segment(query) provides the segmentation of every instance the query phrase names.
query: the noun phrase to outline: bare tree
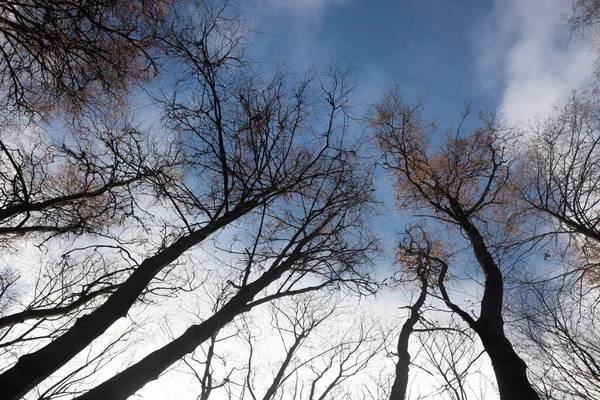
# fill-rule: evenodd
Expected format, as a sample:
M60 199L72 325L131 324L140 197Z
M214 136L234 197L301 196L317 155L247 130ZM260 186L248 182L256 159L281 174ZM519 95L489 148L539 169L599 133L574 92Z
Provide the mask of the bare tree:
M397 254L397 260L403 271L403 284L416 281L419 290L417 299L408 307L409 317L403 324L398 340L396 369L390 395L390 399L423 398L443 394L454 400L464 400L477 395L468 381L484 351L476 351L477 343L473 332L462 326L452 319L432 322L427 319L425 314L438 315L443 312L431 304L425 307L425 301L428 295L434 299L439 297L435 289L441 269L439 259L449 258L447 247L439 239L427 231L427 226L411 224L401 237ZM429 392L424 394L409 393L409 370L412 366L416 376L427 379ZM410 340L414 337L419 342L414 359L410 356L409 349ZM439 381L439 386L435 388L434 381ZM481 391L488 385L482 384Z
M351 319L344 318L343 309L351 304L347 302L340 303L336 298L339 293L336 289L318 294L313 293L292 298L279 300L271 305L271 327L266 327L264 319L259 319L259 314L241 316L240 337L248 354L241 364L230 369L242 369L245 373L231 384L239 389L233 398L268 399L327 399L336 397L346 386L347 381L356 381L364 370L382 353L385 338L376 321L361 314Z
M430 144L437 128L435 124L425 122L421 115L423 108L422 102L412 105L404 105L396 89L383 96L372 112L371 122L386 160L386 164L394 174L400 204L418 209L422 213L446 224L464 235L485 278L483 295L481 299L479 317L475 318L451 301L443 284L448 268L447 261L435 256L434 261L440 265L438 284L442 297L449 308L460 316L479 336L491 360L502 399L539 399L538 395L528 380L525 363L516 353L504 331L504 320L502 314L504 291L504 281L500 266L490 251L489 242L494 243L494 237L487 232L494 232L493 211L497 204L509 204L502 199L507 192L507 182L509 175L509 165L503 154L503 145L496 126L492 123L485 124L468 136L459 131L448 133L439 149L434 152Z
M366 216L365 209L370 193L364 190L368 182L345 169L338 173L325 175L320 182L314 182L310 192L297 200L303 204L302 208L271 214L265 210L253 244L246 250L246 265L236 282L231 283L233 293L226 303L214 314L203 322L191 326L179 337L85 394L80 398L127 398L183 357L191 352L240 314L252 308L275 299L320 289L340 282L360 286L370 282L358 269L367 261L366 256L373 242L361 232ZM321 277L320 281L311 286L301 285L302 278L311 275ZM273 293L263 291L274 284ZM347 375L343 373L338 379L342 379Z
M517 321L515 334L520 340L522 350L529 361L531 375L535 378L536 386L545 399L565 399L569 398L588 399L598 397L598 384L600 377L600 349L598 342L597 315L598 311L597 290L577 274L570 274L560 278L532 283L523 287L510 310Z
M173 173L178 161L176 148L162 150L160 156L155 152L157 144L143 131L138 129L124 118L114 120L98 121L85 127L85 132L46 131L34 126L21 126L8 123L2 126L0 134L0 158L2 162L0 172L0 236L5 244L10 238L38 234L88 233L107 234L109 228L123 222L135 209L130 197L131 190L144 185L146 191L160 182L168 186L168 176Z
M384 350L387 340L387 335L377 331L377 326L367 319L354 321L354 326L343 332L337 339L338 345L324 357L319 360L321 365L314 362L311 366L312 376L308 379L309 387L308 393L303 396L295 396L294 398L305 398L309 400L322 400L342 397L349 391L342 386L344 382L348 381L362 373L368 371L370 366ZM354 392L350 390L350 396Z
M417 324L419 323L421 310L424 306L431 283L435 281L436 273L435 266L427 256L434 255L441 250L438 243L430 241L422 226L413 225L407 229L400 241L397 253L397 258L405 273L405 280L417 281L419 292L417 299L409 307L409 316L402 326L398 339L397 352L396 372L390 395L390 400L404 400L407 396L407 391L409 380L409 370L411 362L411 356L409 352L409 342Z
M334 302L332 305L330 296L320 298L311 296L303 298L301 297L294 301L290 308L286 308L281 306L276 303L272 304L273 323L279 335L285 349L285 357L277 369L272 381L262 397L263 400L273 400L278 391L281 391L283 386L297 368L291 368L292 361L296 355L301 349L305 341L323 322L334 314L337 310L337 306ZM286 343L286 336L291 334L291 339L290 344Z
M288 381L293 381L297 376L299 370L307 367L315 359L328 351L313 347L319 340L319 334L323 335L321 324L331 325L334 315L339 312L338 301L332 299L330 290L323 293L301 294L292 298L281 298L266 305L269 309L268 318L261 313L264 307L258 307L254 312L246 313L235 319L230 329L223 329L190 355L184 358L184 362L191 370L200 385L199 399L206 400L216 390L226 391L233 397L243 398L249 396L253 399L258 398L269 400L281 397L288 387ZM304 355L313 349L317 354L306 359ZM258 365L254 361L257 355L261 356L261 361ZM234 349L239 357L234 357L228 349ZM240 360L239 353L247 353ZM325 330L332 329L329 325ZM216 306L215 313L220 307ZM198 356L201 350L202 356Z
M250 317L244 314L239 317L231 331L223 329L211 336L208 341L204 343L194 351L183 358L187 373L191 373L200 386L197 397L198 400L207 400L216 391L225 391L228 395L231 399L236 386L244 386L236 381L236 377L244 371L244 366L236 363L238 357L234 357L232 353L238 353L240 345L234 341L247 334L251 338L252 334L247 321ZM228 296L227 289L229 285L225 285L217 288L211 299L213 305L211 312L216 313L227 300ZM174 336L169 331L169 340L173 340Z
M448 322L444 321L434 324L427 324L422 328L417 329L418 337L420 342L417 367L421 371L425 372L430 383L429 388L433 389L431 395L442 394L453 400L486 399L485 390L489 385L478 363L485 352L478 349L477 340L473 332L454 319L450 319ZM433 385L432 380L438 381L438 388ZM474 375L478 375L480 379L473 382Z
M226 227L236 230L235 221L245 222L239 235L254 234L244 248L231 251L240 259L229 268L237 269L239 275L230 281L230 298L211 318L190 328L187 334L141 361L90 393L121 387L117 396L129 395L209 338L238 314L269 300L309 290L301 285L305 276L319 276L322 280L313 289L339 283L369 284L370 279L354 270L358 263L365 263L373 242L362 227L368 214L371 193L369 172L358 165L356 146L346 139L348 120L345 113L350 89L347 72L334 65L327 75L314 73L296 81L280 69L271 76L253 69L243 56L243 41L232 28L238 21L227 18L226 9L202 6L183 15L164 32L161 42L178 68L172 95L163 98L165 131L178 138L164 150L176 149L178 167L149 182L157 193L143 192L138 195L149 200L149 207L132 191L122 191L123 199L153 222L143 226L144 235L129 248L135 262L120 261L115 268L121 274L93 289L105 290L83 315L67 325L51 342L28 351L0 375L0 391L8 398L20 398L66 364L129 312L162 276L179 264L192 249ZM67 296L54 302L54 311L79 300ZM75 154L85 160L88 154L85 150ZM255 300L267 288L274 291ZM95 243L95 250L111 252ZM121 245L119 235L110 235ZM130 386L118 384L124 378ZM59 216L57 212L48 213L48 217ZM137 379L125 378L134 373Z
M572 33L585 37L593 42L598 33L598 23L600 16L600 2L597 0L573 0L572 5L572 12L566 16L567 27Z
M532 364L532 375L536 377L538 390L545 398L595 398L597 350L594 345L593 324L597 299L598 263L600 236L598 225L600 221L600 177L599 173L600 139L596 100L592 95L574 96L551 117L532 126L528 149L523 155L520 178L514 181L525 203L524 209L538 221L536 234L554 237L556 241L544 249L545 253L542 266L553 270L550 276L530 280L522 286L514 308L519 337L531 347L522 349ZM576 12L581 12L579 23L586 25L593 23L594 13L592 2L575 2ZM528 351L533 347L539 352L534 356Z
M66 130L45 130L32 125L23 126L16 122L3 124L0 136L0 245L7 253L20 251L26 243L33 243L41 249L39 264L36 256L32 256L28 268L20 271L12 267L4 275L5 289L0 297L3 307L0 316L0 341L4 355L13 354L5 363L6 368L20 355L15 346L45 342L56 337L85 312L92 310L132 272L136 262L130 251L119 244L123 226L143 226L144 212L140 212L139 203L134 196L145 194L160 197L156 189L160 183L168 187L178 166L178 150L173 147L156 152L158 144L148 134L123 118L107 119L86 125L86 131ZM78 247L64 246L67 242L92 239L97 243Z
M531 143L523 169L525 177L522 182L524 198L530 206L558 224L558 231L600 242L600 233L597 228L600 220L598 207L600 190L598 183L600 179L600 129L599 121L592 101L574 97L556 115L541 123L535 125L532 133L534 137Z

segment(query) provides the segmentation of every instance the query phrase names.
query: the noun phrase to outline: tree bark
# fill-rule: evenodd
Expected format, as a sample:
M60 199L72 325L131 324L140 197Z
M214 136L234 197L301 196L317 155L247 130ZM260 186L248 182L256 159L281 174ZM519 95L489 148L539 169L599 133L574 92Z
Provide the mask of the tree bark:
M126 314L154 277L166 266L174 261L186 251L204 240L211 234L243 215L247 209L237 208L207 226L177 240L170 246L151 257L143 261L140 265L130 276L106 301L103 305L89 314L78 319L76 323L65 333L49 344L33 353L22 356L14 366L0 375L0 391L3 400L19 400L34 387L60 368L101 335L115 322Z
M505 335L503 330L497 332L493 330L488 330L487 327L478 323L479 327L475 330L479 336L490 359L493 367L497 382L501 400L539 400L539 396L532 386L528 379L526 369L526 364L515 352L512 345Z
M539 400L539 396L528 380L525 363L516 353L512 345L506 336L504 330L504 323L502 315L503 299L503 278L500 270L489 251L479 231L466 216L458 221L467 235L472 247L475 256L485 275L485 286L481 306L480 315L477 321L470 321L471 326L479 336L493 366L500 394L501 400Z
M419 319L419 312L425 301L428 287L426 278L421 278L421 292L415 303L410 308L410 315L403 325L399 337L397 346L398 358L396 365L396 372L394 382L391 389L390 400L405 400L409 377L409 370L411 357L408 350L409 340L415 326Z

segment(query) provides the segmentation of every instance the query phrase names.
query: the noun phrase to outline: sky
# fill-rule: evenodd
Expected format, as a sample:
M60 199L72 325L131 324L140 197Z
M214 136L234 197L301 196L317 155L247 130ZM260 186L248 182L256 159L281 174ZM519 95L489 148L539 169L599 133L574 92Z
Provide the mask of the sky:
M469 101L474 109L496 114L510 125L520 124L525 127L532 119L548 117L558 105L576 92L586 91L595 69L595 55L578 37L571 35L566 28L565 16L570 10L572 0L403 0L389 1L345 0L246 0L239 5L243 15L250 15L250 26L260 30L250 38L255 57L275 64L285 62L287 67L301 75L309 66L328 60L348 59L352 62L358 83L357 102L367 104L376 101L380 93L396 84L407 97L424 96L427 106L427 116L436 120L442 130L457 128L465 101ZM378 308L388 303L390 309L398 308L396 293L386 299L378 298ZM391 233L397 229L388 222L384 229ZM475 287L463 287L464 293L476 291Z
M274 64L283 62L294 72L301 74L311 65L330 60L346 59L352 61L358 83L356 101L365 105L376 101L380 93L396 83L407 97L423 96L428 107L427 116L436 120L442 130L457 128L465 101L469 101L474 109L497 114L511 124L526 123L532 118L548 116L559 102L568 99L572 92L586 90L594 68L594 55L575 37L571 37L565 28L563 15L569 11L571 0L398 0L394 1L354 0L237 0L242 16L249 16L249 26L261 31L251 35L250 40L254 57ZM139 394L150 399L175 398L193 398L197 390L196 378L168 375L146 386ZM399 307L411 298L409 292L395 291L386 298L378 297L376 307L380 313L402 312ZM458 289L472 297L477 291L477 286L453 288L454 301L460 296ZM412 392L431 390L431 383L413 382ZM392 241L397 228L388 219L386 230ZM156 344L149 344L137 357L156 348ZM168 325L155 315L155 323ZM155 334L159 337L165 332L157 330Z
M249 18L249 26L259 32L249 37L255 57L274 64L285 62L286 67L301 75L310 66L345 59L352 63L357 82L354 103L364 105L354 110L358 118L365 116L368 105L376 102L380 94L396 84L407 99L422 95L426 104L425 117L435 120L440 132L458 128L465 102L469 102L474 112L464 126L472 129L478 124L477 111L496 114L499 120L524 129L535 119L549 116L561 101L567 100L574 91L586 91L594 71L596 57L577 36L570 35L564 19L571 9L571 0L303 0L246 0L238 3L242 15ZM392 246L397 233L406 222L398 213L390 213L381 231ZM379 196L391 211L394 207L393 187L388 183L379 186ZM382 181L388 176L382 171Z
M444 128L456 127L465 101L470 101L474 109L497 113L511 123L523 123L535 117L549 115L558 102L567 99L573 91L585 90L594 66L594 58L577 37L572 37L565 28L564 15L570 11L571 0L406 0L384 1L348 0L249 0L242 3L243 13L250 15L253 26L259 26L262 33L252 37L252 43L264 59L274 62L284 62L298 71L322 60L347 58L352 61L358 81L361 101L374 101L379 93L396 83L409 98L420 94L425 97L430 115Z
M249 16L249 26L261 32L250 35L250 44L254 58L275 64L283 62L294 72L301 74L310 66L329 60L349 59L353 64L358 85L356 101L365 105L375 101L381 93L396 83L407 97L423 96L428 106L428 116L436 120L442 130L458 127L465 101L469 101L474 109L497 114L511 124L526 123L533 118L548 116L560 101L568 99L574 91L585 91L594 69L595 56L575 37L570 37L564 26L564 14L569 11L571 0L399 0L393 1L337 0L239 0L237 6L243 16ZM150 384L140 393L148 398L161 398L181 392L182 398L190 394L189 380L184 382L178 376L166 376ZM400 292L394 292L386 299L378 298L377 307L398 311ZM464 292L472 295L477 289L464 287ZM389 234L397 230L388 222ZM418 384L412 389L419 390Z
M571 0L398 0L394 1L354 0L237 0L242 15L250 16L249 25L261 31L250 37L254 56L272 63L285 62L288 67L300 74L311 65L327 60L349 59L353 63L357 82L357 101L366 104L376 101L379 94L397 83L406 97L423 96L428 106L428 116L436 120L441 129L457 128L465 100L469 101L475 109L496 113L511 124L526 123L532 118L548 116L559 102L568 99L572 92L585 90L594 71L595 56L577 37L571 37L565 28L563 15L569 11ZM181 381L171 381L167 378L150 384L142 393L148 398L163 398L167 394L173 394L179 385L183 393L189 390ZM397 300L392 298L391 308L397 309Z

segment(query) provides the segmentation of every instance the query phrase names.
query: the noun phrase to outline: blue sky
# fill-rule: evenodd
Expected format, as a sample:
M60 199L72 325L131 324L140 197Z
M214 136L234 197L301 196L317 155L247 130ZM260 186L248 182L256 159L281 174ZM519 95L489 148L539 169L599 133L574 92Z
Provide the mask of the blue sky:
M309 64L323 59L347 57L353 61L360 82L359 91L367 101L376 99L378 93L396 82L408 96L423 95L426 99L429 112L443 128L456 127L465 100L470 100L474 107L488 112L498 112L511 122L523 122L536 116L548 115L557 102L570 96L573 90L584 90L593 69L593 58L576 38L570 38L564 26L563 15L570 10L571 0L412 0L380 1L356 0L249 0L241 3L246 12L253 14L252 24L263 26L264 34L253 37L252 41L259 53L268 61L283 61L300 72Z

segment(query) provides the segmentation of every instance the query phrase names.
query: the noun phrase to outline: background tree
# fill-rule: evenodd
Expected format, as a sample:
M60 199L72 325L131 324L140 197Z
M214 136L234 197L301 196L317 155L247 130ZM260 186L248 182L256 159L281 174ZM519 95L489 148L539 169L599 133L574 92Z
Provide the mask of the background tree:
M251 330L261 330L260 335L250 333L245 335L248 352L244 381L239 398L300 399L326 399L337 398L344 389L352 387L369 368L373 368L384 347L385 338L378 322L374 319L362 314L347 319L344 312L345 306L352 306L353 300L340 301L336 298L339 293L325 292L315 298L307 297L315 294L278 301L276 311L270 315L274 323L273 329L267 331L263 324L256 324ZM268 338L278 335L285 350L277 354L264 354L259 336L268 341L265 345L272 351L277 344ZM314 322L319 322L319 326L314 326ZM330 304L333 296L334 303Z
M398 337L396 371L390 394L390 400L406 400L409 380L409 370L411 362L411 357L409 351L409 342L416 326L420 322L421 311L425 303L431 283L435 281L436 275L435 266L431 261L430 255L435 256L435 253L441 250L439 243L431 242L422 226L415 225L408 227L400 241L397 252L397 260L406 275L405 279L416 280L419 290L417 298L409 307L409 316L403 324Z
M599 138L596 112L597 104L593 95L575 95L564 106L558 107L554 115L532 126L527 152L522 155L522 178L516 182L523 200L525 212L538 222L534 235L555 238L540 250L544 255L540 266L544 272L532 275L520 289L514 309L518 337L530 347L524 349L532 366L532 374L536 379L538 390L545 398L595 398L597 353L593 331L598 294L596 290L598 271L599 216L598 201L598 174ZM538 349L537 357L533 357L529 350Z
M550 399L590 399L598 396L599 362L600 350L598 346L597 315L597 289L577 274L568 274L559 278L532 283L524 287L518 294L518 300L510 310L520 322L516 327L516 335L519 339L523 353L529 362L531 376L543 398Z
M557 110L557 114L533 126L531 144L528 148L523 168L524 176L522 183L524 198L533 209L557 224L556 230L582 240L600 241L600 233L597 228L600 216L598 209L600 172L598 162L600 154L600 138L598 120L593 99L574 97L563 107Z
M480 350L474 332L453 318L438 321L434 324L427 324L422 328L417 329L417 336L419 340L419 348L417 368L424 373L430 383L429 387L430 393L421 396L425 398L441 395L453 400L486 399L489 392L487 391L492 385L486 381L486 373L482 370L480 361L485 351ZM432 383L437 381L437 387Z

